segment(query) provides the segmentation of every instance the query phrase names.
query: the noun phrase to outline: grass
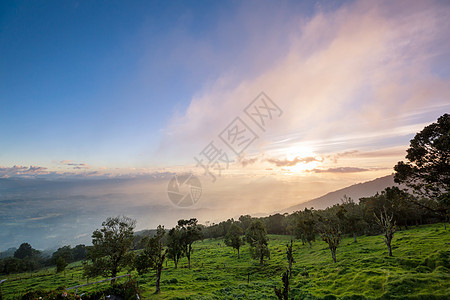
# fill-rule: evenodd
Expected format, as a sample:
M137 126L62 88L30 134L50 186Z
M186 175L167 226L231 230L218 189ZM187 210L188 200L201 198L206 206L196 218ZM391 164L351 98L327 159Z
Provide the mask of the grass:
M297 299L450 299L450 246L450 232L445 230L443 224L434 224L396 232L393 243L393 257L387 256L387 249L381 236L361 236L355 244L352 238L344 238L337 250L337 263L333 263L329 249L323 241L316 241L311 248L296 240L294 244L294 255L296 262L293 267L293 275L290 282L290 297ZM274 286L281 287L281 275L287 267L285 249L290 237L270 235L270 243L271 259L266 261L263 267L257 261L250 258L248 246L241 248L241 258L237 260L237 255L232 248L226 247L221 239L199 241L195 243L191 269L187 269L187 261L184 257L177 270L171 261L167 261L167 266L163 271L161 281L161 294L154 295L155 274L150 273L139 276L136 272L131 273L139 284L143 298L152 299L275 299ZM70 265L65 274L54 275L54 268L32 273L13 275L2 286L4 299L12 299L20 294L33 289L51 289L63 285L67 287L86 283L86 279L81 278L82 269L80 263ZM96 290L109 283L104 283L79 289L78 293Z

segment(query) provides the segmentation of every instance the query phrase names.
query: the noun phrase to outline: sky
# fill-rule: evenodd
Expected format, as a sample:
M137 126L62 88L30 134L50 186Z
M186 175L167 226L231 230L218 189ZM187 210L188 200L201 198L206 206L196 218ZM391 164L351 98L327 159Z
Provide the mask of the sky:
M236 209L228 215L233 216L238 212L268 212L314 198L339 188L391 174L396 163L404 158L410 139L425 126L435 121L450 109L450 6L448 1L131 1L3 1L0 5L0 178L59 180L93 180L139 178L148 180L140 183L153 198L146 200L151 205L171 205L166 192L168 182L174 174L190 172L199 177L203 187L202 199L196 204L196 209L219 212L232 206ZM220 163L205 167L207 150L215 150ZM29 214L28 219L52 217L44 208ZM243 127L247 135L231 141L233 131ZM141 227L159 225L151 221L142 223Z

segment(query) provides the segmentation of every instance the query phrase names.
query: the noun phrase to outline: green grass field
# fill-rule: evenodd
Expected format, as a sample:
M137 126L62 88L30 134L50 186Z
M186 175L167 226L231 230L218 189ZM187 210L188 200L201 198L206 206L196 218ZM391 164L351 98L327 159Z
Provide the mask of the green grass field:
M387 257L387 249L381 236L361 236L355 244L352 238L343 238L337 252L337 264L333 263L329 249L323 241L316 241L311 248L296 240L294 244L294 253L296 262L293 268L293 275L290 282L290 298L301 299L450 299L450 229L445 230L443 224L435 224L396 232L393 243L393 257ZM281 287L281 275L287 267L285 249L290 237L270 235L270 244L271 258L261 267L257 261L250 258L248 246L241 248L241 258L238 259L232 248L226 247L221 239L199 241L195 243L191 269L187 269L187 259L183 258L177 270L170 260L162 273L161 284L161 294L153 295L155 277L153 273L140 276L134 271L133 276L138 282L143 298L149 299L275 299L274 286ZM11 299L27 291L35 289L52 289L62 286L69 287L87 282L82 277L81 263L71 264L65 274L55 275L54 268L32 273L4 276L0 280L9 278L2 286L4 299ZM104 287L108 282L79 289L77 294ZM90 283L103 278L90 279Z

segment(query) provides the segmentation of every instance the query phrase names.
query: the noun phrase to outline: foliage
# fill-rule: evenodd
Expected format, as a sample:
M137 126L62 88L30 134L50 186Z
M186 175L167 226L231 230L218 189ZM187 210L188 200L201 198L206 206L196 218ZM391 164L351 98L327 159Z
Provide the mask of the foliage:
M432 225L416 226L395 233L394 257L387 257L386 247L380 236L362 235L358 237L358 243L353 243L353 237L343 237L338 248L338 260L336 264L331 263L328 245L319 239L311 248L302 246L301 241L293 241L294 258L297 262L293 265L289 296L292 299L445 299L449 298L450 284L448 277L450 266L448 244L450 240L450 235L440 223ZM132 273L138 284L143 299L275 299L274 286L281 287L280 276L285 271L286 261L286 244L290 242L291 236L268 235L268 244L272 259L265 261L263 268L251 260L248 243L241 248L241 259L237 259L231 248L225 247L222 239L208 239L196 241L193 245L196 251L192 255L192 269L187 269L187 260L180 262L178 269L174 269L174 263L170 260L163 270L164 275L161 280L161 294L154 295L156 274L152 272L138 275L136 271ZM27 291L39 289L50 290L58 286L72 287L87 282L81 276L83 271L80 263L72 263L66 269L66 277L61 273L56 274L53 269L43 269L37 272L11 275L3 285L4 299L16 299ZM79 288L78 294L84 293L88 295L110 287L109 282ZM89 279L89 282L104 279L99 277ZM0 275L0 280L8 277ZM125 274L124 270L119 275Z
M64 258L63 256L59 256L56 262L56 272L58 273L63 272L68 264Z
M92 239L93 246L87 248L87 258L91 260L92 263L84 262L83 267L84 265L85 276L94 277L99 275L112 277L116 277L122 268L133 266L133 253L129 252L132 246L133 240L133 233L136 221L127 217L123 216L121 217L107 218L102 224L103 228L99 230L98 229L93 232Z
M387 245L389 256L392 256L392 250L391 243L394 236L394 234L396 230L395 221L393 221L393 214L389 215L385 209L379 216L375 215L376 220L377 224L381 227L384 235L384 240L386 245Z
M169 259L172 259L176 268L178 267L178 263L180 259L183 255L184 254L183 249L181 238L182 237L180 228L178 227L174 227L169 231L167 241L168 252L167 254Z
M260 265L263 265L265 257L270 257L270 252L268 247L268 243L266 235L266 230L264 225L261 220L258 219L253 221L247 229L246 234L246 239L250 246L250 252L252 257L260 260Z
M202 238L201 227L197 224L199 220L192 218L188 220L179 220L177 226L180 231L180 243L183 250L184 255L188 258L188 265L190 269L191 262L192 244L198 240Z
M437 207L427 206L430 209L447 216L450 204L450 114L445 114L438 118L437 122L427 126L410 141L410 148L407 149L406 162L401 161L393 168L396 172L394 178L397 183L404 183L416 193L431 199L437 204Z
M292 266L295 261L293 253L293 241L291 238L290 244L287 244L286 247L286 254L288 262L289 267L288 272L289 270L289 276L293 275L292 274Z
M288 300L289 298L289 276L288 271L287 271L282 274L283 289L279 289L276 287L274 287L274 290L276 295L279 300Z
M325 241L328 245L331 252L334 263L336 263L336 251L341 239L341 235L342 233L339 227L339 223L334 219L330 219L326 218L321 220L320 223L319 229L320 235L323 241Z
M227 235L225 236L224 243L228 246L233 248L237 250L238 258L240 258L240 254L239 249L240 251L241 246L245 244L245 240L242 236L244 232L242 228L234 222L229 229Z
M16 251L15 250L14 256L15 258L22 259L35 257L39 255L40 251L33 249L31 245L28 243L22 243Z
M163 238L165 234L164 227L158 225L157 233L154 237L150 238L147 237L143 239L144 250L137 256L136 263L136 268L140 275L146 272L150 269L156 270L156 290L155 292L156 294L160 292L160 283L161 273L163 268L163 264L166 256L167 250L164 250L163 243Z

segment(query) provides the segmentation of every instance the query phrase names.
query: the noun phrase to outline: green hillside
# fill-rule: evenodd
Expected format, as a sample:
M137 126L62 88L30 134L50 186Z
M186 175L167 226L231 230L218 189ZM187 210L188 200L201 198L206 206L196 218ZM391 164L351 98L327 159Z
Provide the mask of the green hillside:
M294 247L295 262L291 282L290 298L300 299L450 299L450 231L444 229L443 223L413 228L395 233L393 245L393 257L388 257L386 247L381 236L361 236L355 244L352 238L343 238L337 252L337 264L333 263L327 244L318 240L310 247L295 240ZM144 299L250 299L275 299L274 286L281 287L281 275L287 267L286 244L291 237L270 235L270 244L271 258L261 267L257 261L250 258L248 246L241 248L241 258L237 260L237 255L232 248L226 247L222 239L199 241L195 243L191 269L187 269L187 260L183 258L177 270L170 260L162 274L160 295L153 295L155 276L151 273L140 276L135 272L131 273L139 284ZM70 265L65 274L55 275L54 269L41 270L35 273L26 273L0 278L8 280L2 284L3 299L11 299L27 291L38 289L53 289L63 285L67 287L86 283L86 279L81 277L82 269L79 263ZM79 289L78 293L100 289L109 284L104 283ZM90 282L101 279L89 279Z

